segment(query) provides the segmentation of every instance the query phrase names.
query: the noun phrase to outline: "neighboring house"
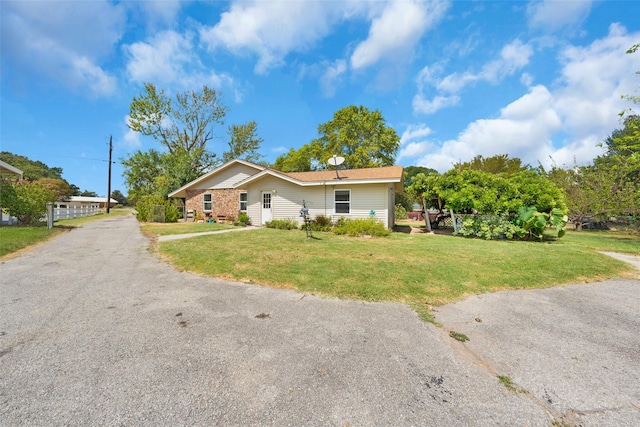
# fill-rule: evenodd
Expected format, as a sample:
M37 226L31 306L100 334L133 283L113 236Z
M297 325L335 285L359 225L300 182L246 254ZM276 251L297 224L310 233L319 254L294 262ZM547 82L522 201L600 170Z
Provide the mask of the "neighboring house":
M1 160L0 161L0 175L6 175L6 174L19 176L21 179L23 176L23 171Z
M15 175L22 179L23 177L23 171L1 160L0 161L0 175ZM9 225L17 223L17 219L4 213L0 205L0 225Z
M311 172L285 173L239 160L234 160L208 173L170 194L169 197L184 197L187 210L196 209L201 212L210 212L213 217L222 215L236 217L239 212L246 212L254 225L262 225L266 222L276 219L293 219L301 223L300 211L304 203L309 210L309 215L313 218L318 215L324 215L335 221L341 217L350 218L362 218L375 217L389 228L394 226L395 192L401 192L403 188L402 178L403 168L399 166L360 169L317 171Z
M69 198L63 201L57 202L58 207L69 208L94 207L101 209L106 208L106 197L73 196L70 196ZM109 199L110 207L112 207L118 204L118 201L112 198Z
M185 211L192 211L207 218L223 218L230 217L237 218L238 214L246 211L247 192L242 188L236 188L235 184L265 169L265 167L247 161L235 159L207 173L169 194L169 197L183 199L185 206Z

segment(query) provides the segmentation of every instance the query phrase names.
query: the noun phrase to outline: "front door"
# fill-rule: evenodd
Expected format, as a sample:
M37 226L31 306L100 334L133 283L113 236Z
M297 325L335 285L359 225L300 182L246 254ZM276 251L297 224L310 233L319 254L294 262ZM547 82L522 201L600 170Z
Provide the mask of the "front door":
M272 196L271 192L262 192L262 200L261 221L261 225L263 225L267 222L272 220Z

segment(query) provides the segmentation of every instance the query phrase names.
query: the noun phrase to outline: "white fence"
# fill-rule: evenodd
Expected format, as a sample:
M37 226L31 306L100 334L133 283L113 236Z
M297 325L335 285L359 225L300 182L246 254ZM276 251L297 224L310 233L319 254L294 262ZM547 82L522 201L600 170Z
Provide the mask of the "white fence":
M77 204L61 203L57 203L54 207L54 211L53 218L54 216L54 221L62 219L69 219L78 217L91 215L102 212L102 208L100 207L98 203L86 204Z

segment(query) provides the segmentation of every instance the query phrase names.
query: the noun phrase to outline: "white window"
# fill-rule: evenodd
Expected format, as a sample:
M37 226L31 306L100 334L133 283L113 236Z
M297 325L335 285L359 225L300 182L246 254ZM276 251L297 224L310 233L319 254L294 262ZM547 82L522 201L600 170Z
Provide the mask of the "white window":
M203 195L203 211L211 211L212 209L212 194L208 193L207 193Z
M335 190L334 194L335 206L335 214L350 214L350 190Z
M247 194L246 192L242 192L239 196L240 209L238 209L242 212L246 212L247 208Z

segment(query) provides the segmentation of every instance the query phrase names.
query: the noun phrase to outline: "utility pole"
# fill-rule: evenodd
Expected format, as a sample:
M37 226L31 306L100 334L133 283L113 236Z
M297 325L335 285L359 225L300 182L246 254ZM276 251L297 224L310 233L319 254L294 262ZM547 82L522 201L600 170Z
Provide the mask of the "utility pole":
M110 213L111 185L111 179L112 157L112 135L110 135L109 150L109 154L108 181L108 191L106 201L106 213L108 214Z

